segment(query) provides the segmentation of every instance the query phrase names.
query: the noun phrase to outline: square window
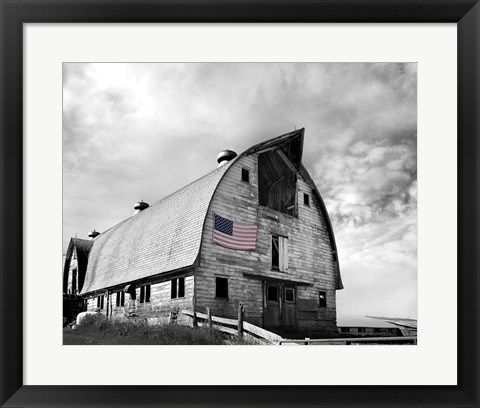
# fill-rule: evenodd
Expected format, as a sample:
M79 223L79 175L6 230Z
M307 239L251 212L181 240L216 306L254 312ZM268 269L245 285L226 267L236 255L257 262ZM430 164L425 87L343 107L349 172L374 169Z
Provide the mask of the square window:
M242 168L242 181L249 182L249 170L244 168Z
M304 205L309 206L310 206L310 197L309 195L304 193Z
M217 277L216 280L216 297L219 298L228 298L228 279L226 278Z
M327 306L326 293L325 291L319 291L319 307L325 307Z
M291 302L291 303L295 302L295 292L294 288L287 288L289 287L285 288L285 301L287 302Z
M268 287L267 285L267 301L274 302L278 302L278 287L273 285L269 285Z

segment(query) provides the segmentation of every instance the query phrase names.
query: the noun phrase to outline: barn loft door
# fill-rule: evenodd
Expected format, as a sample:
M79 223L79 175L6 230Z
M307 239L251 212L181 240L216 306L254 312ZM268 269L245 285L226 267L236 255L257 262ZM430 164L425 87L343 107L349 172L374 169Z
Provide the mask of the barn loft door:
M297 199L296 195L297 177L297 170L288 157L280 150L270 151L260 154L258 158L259 196L259 205L293 216L297 217Z

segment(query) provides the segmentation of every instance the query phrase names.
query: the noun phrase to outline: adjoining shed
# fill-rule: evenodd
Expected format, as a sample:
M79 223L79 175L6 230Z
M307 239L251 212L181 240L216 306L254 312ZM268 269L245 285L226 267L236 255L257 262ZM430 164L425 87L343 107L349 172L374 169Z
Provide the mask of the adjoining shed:
M346 335L361 336L372 336L376 337L387 336L400 336L405 335L399 326L393 323L383 319L374 317L356 316L350 316L346 315L337 317L337 324L339 333Z

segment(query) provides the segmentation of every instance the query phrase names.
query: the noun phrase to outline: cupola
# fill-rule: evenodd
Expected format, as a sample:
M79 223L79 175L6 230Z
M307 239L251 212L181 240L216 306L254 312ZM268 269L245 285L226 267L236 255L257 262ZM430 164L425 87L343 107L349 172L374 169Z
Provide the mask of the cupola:
M217 156L217 161L219 166L220 166L237 157L237 153L228 149L221 151Z
M147 208L150 207L148 206L150 205L142 200L140 201L135 203L134 208L134 214L132 215L135 215Z
M90 238L92 240L99 235L100 235L99 231L98 233L95 229L88 234L88 235Z

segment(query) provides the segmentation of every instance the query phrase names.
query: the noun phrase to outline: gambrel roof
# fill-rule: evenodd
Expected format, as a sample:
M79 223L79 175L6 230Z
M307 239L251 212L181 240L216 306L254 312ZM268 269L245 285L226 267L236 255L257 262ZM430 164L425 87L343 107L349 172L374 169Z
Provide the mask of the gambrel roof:
M196 261L200 248L203 228L212 198L217 187L232 164L244 156L271 149L281 149L285 158L291 161L304 177L308 174L301 164L304 129L299 129L253 146L229 162L217 168L203 177L104 232L94 239L94 245L89 258L88 267L82 294L89 293L140 280L152 276L192 266ZM329 218L317 189L318 197L327 226L333 250L336 254L335 242ZM342 288L337 260L336 265L337 289Z
M194 264L200 247L203 225L213 194L222 177L233 162L229 162L217 168L203 177L161 200L135 215L127 219L96 237L90 257L82 294L138 280L165 272L187 267Z

